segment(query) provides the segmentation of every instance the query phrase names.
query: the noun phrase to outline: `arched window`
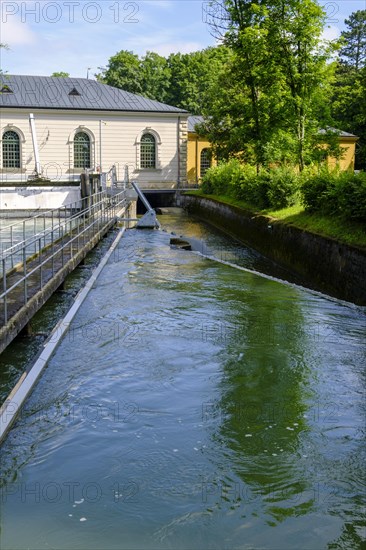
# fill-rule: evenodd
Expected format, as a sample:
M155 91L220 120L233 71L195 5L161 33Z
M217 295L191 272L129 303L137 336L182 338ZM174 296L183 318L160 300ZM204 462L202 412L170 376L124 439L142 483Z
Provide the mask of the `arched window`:
M200 177L202 178L210 167L211 167L211 153L209 148L205 148L201 150L200 159Z
M156 168L156 141L154 136L150 133L146 133L141 137L140 146L140 168L144 169L149 168Z
M91 148L90 137L84 132L79 132L75 134L74 141L74 168L82 169L91 168Z
M20 159L20 139L18 134L14 131L6 131L3 135L2 151L3 159L3 168L21 168Z

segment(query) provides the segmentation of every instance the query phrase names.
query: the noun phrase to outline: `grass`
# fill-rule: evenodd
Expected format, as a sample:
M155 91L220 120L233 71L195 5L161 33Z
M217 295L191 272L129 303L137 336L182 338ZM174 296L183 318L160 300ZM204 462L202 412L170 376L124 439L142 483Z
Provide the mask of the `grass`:
M248 203L226 196L206 195L199 191L188 192L187 194L197 195L213 199L220 202L235 206L254 213L258 215L264 215L279 223L283 223L289 225L305 230L309 232L333 239L339 242L360 248L366 249L366 229L365 225L354 221L345 220L339 217L322 215L318 213L312 213L306 212L303 206L297 205L277 210L270 209L264 210L258 210Z

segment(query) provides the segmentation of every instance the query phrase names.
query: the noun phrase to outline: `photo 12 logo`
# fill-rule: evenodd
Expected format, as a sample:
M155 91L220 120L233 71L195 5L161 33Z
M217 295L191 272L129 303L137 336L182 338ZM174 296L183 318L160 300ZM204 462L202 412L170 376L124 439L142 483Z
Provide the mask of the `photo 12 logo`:
M113 3L101 2L89 2L67 1L63 2L55 1L46 2L14 1L5 1L1 3L1 20L2 24L8 24L14 16L23 23L44 23L55 24L61 21L71 23L75 23L81 19L87 23L96 24L103 20L115 23L139 23L137 15L140 9L139 4L133 1L129 2L121 2L117 1Z

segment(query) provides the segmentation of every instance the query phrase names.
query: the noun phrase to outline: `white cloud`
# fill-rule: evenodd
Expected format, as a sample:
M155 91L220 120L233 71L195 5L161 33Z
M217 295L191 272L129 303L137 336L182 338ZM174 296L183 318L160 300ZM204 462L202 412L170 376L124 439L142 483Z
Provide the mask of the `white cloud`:
M341 32L339 28L333 25L326 26L322 34L322 38L325 40L334 40L340 37Z
M154 8L160 8L166 10L170 9L169 10L174 8L174 2L170 0L145 0L144 5L149 6L149 5Z
M2 22L0 23L1 27L1 41L7 44L11 47L13 45L28 45L36 43L36 36L29 27L26 23L23 23L19 20L13 17L8 19L6 23Z
M188 53L200 50L205 47L198 42L191 42L175 41L177 42L172 41L172 42L161 43L159 44L155 44L151 49L155 52L163 56L167 56L172 53Z

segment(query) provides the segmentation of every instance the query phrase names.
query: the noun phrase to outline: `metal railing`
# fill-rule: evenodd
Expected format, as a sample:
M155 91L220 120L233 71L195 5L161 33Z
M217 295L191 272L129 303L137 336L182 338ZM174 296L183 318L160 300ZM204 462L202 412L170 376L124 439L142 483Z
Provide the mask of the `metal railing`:
M0 255L2 257L20 243L27 241L33 237L42 233L47 237L47 230L56 225L60 226L61 220L71 216L76 212L79 212L81 207L81 199L55 209L51 209L23 219L15 223L5 226L0 227ZM10 267L14 267L15 257L11 254L11 263Z
M40 232L32 234L20 242L14 244L1 253L0 282L2 290L0 300L4 307L1 317L5 325L14 314L14 308L18 310L29 301L30 297L43 288L45 284L55 276L64 266L73 257L98 233L109 223L116 220L117 212L128 205L125 190L109 198L104 190L78 202L80 208L72 210L69 205L70 215L66 215L67 207L63 207L51 212L51 223Z

